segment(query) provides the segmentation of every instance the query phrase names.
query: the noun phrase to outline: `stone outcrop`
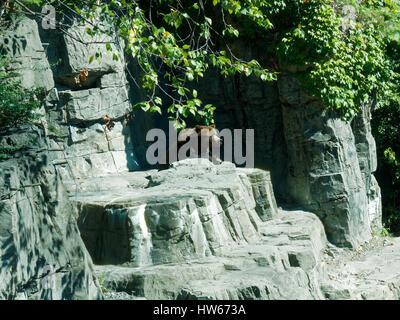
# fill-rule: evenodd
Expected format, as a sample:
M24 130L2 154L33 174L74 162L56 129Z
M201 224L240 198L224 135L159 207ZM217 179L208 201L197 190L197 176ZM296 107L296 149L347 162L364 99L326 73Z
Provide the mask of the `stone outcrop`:
M149 171L147 177L129 181L137 187L109 186L106 193L99 190L96 182L91 186L86 185L73 199L78 203L79 213L78 224L87 247L96 264L96 272L106 288L125 291L149 299L316 299L323 297L318 285L321 251L326 245L326 237L321 223L315 215L301 211L287 212L277 209L269 173L258 169L241 169L226 161L217 167L205 159L189 159L172 164L172 168L161 172ZM125 176L136 175L128 172Z
M79 214L78 224L85 243L96 264L95 271L103 287L108 291L129 294L121 298L138 299L356 299L400 299L400 277L398 271L398 239L373 238L372 249L361 247L356 250L342 249L328 244L323 225L315 214L299 210L283 210L276 207L269 172L257 169L240 169L228 162L215 166L207 160L190 159L172 164L172 168L159 172L152 170L80 181L77 194L71 198L77 205Z
M54 163L64 182L69 185L75 185L79 179L119 173L140 169L133 147L128 128L124 120L124 116L131 111L129 97L129 88L124 70L123 51L118 60L113 60L113 54L107 52L106 44L109 40L113 50L118 50L112 38L106 37L101 39L102 44L96 44L101 40L90 38L85 31L85 27L73 24L64 34L53 30L42 30L42 39L49 44L48 57L49 61L61 61L53 72L56 86L50 93L46 105L46 114L48 122L47 131L53 150L57 150L57 159ZM87 79L80 85L74 84L74 78L84 69L88 69ZM96 60L90 64L90 57L100 50L104 52L100 64ZM113 121L114 125L111 129L107 128L104 119L106 115Z
M137 267L153 264L184 262L191 259L202 258L220 253L227 250L236 244L247 243L255 243L259 241L258 226L259 222L269 220L278 213L268 171L236 169L232 163L225 163L217 167L204 159L197 164L197 160L179 162L172 169L152 174L149 178L149 183L144 189L120 188L113 190L108 189L107 193L97 192L79 192L73 200L78 202L79 214L78 224L87 247L96 264L120 264Z
M38 123L29 125L1 137L0 142L1 147L13 146L23 148L12 159L1 162L0 169L1 198L0 207L0 298L5 299L102 299L102 294L98 282L94 276L92 261L80 236L76 221L76 209L69 200L59 171L55 165L61 148L47 136L48 123L44 117ZM25 87L43 87L49 91L54 85L52 73L40 40L36 22L24 18L17 21L2 40L1 50L9 54L16 65L16 69L22 76ZM46 113L44 109L38 112ZM33 70L32 65L38 68Z
M288 202L287 187L287 182L285 178L287 170L287 155L285 139L283 128L282 113L280 106L279 94L276 82L265 83L253 77L246 78L246 79L236 77L235 79L214 76L218 73L217 69L206 73L206 80L199 83L199 94L205 93L200 98L216 106L215 116L217 127L220 130L225 128L234 129L254 129L255 161L255 167L270 170L276 196L279 201Z
M325 251L323 260L327 267L327 275L321 282L321 290L323 291L325 299L334 300L400 300L400 283L399 266L400 238L394 238L387 239L379 238L374 238L371 242L362 247L357 250L347 250L335 248Z
M298 206L319 216L323 222L329 241L337 245L355 248L371 237L371 229L377 231L381 230L381 214L380 189L373 175L376 168L376 152L374 139L371 134L369 106L365 106L351 124L345 122L332 112L328 111L320 102L304 93L295 79L282 73L277 83L264 83L253 78L225 79L209 74L206 81L202 82L200 92L207 92L207 97L202 97L216 106L216 123L223 128L255 128L255 166L270 170L276 196L280 203Z
M316 213L323 221L329 240L337 245L355 247L370 239L371 233L368 212L368 199L360 168L354 135L350 125L346 123L326 109L321 103L305 95L300 89L299 83L291 78L281 78L279 84L283 113L283 119L288 156L288 190L295 202ZM368 172L369 177L372 172Z
M359 115L352 121L352 128L354 136L359 164L368 199L368 206L369 218L372 230L376 230L378 231L382 229L382 205L380 188L373 174L376 171L377 167L376 144L371 131L371 105L365 105L360 111Z
M2 220L1 245L2 263L0 267L0 297L11 299L102 299L102 293L93 273L92 260L81 238L77 225L76 208L67 196L77 191L79 180L126 172L138 168L124 115L130 111L129 90L125 75L123 53L119 60L114 60L112 54L104 54L101 62L89 63L90 56L103 47L104 52L107 39L102 39L103 45L94 44L87 46L88 37L84 27L71 26L65 34L52 30L39 30L36 21L22 17L9 27L0 42L1 51L8 54L13 62L12 68L20 73L25 87L43 87L48 93L44 106L38 112L43 116L36 124L1 137L0 145L4 147L13 146L23 146L23 151L14 155L15 160L2 161L0 168L0 177L3 183L1 210ZM77 85L74 79L85 67L90 71L84 83ZM105 114L109 116L115 124L111 130L107 129L104 119ZM26 150L36 152L37 156L27 157ZM32 141L40 146L32 145Z
M45 140L44 130L40 129L35 126L24 127L24 132L1 138L0 144L9 143L17 145L28 145L16 158L1 162L0 169L0 184L1 188L0 213L0 299L99 299L103 296L98 283L94 276L92 261L84 245L77 226L75 214L76 210L69 200L60 176L51 164L52 155L48 150Z
M42 87L48 90L54 87L54 82L53 77L41 40L39 36L38 27L35 21L30 19L19 19L16 23L12 24L7 30L2 30L2 37L0 43L0 53L7 56L11 62L10 68L21 75L22 85L28 88L37 88Z

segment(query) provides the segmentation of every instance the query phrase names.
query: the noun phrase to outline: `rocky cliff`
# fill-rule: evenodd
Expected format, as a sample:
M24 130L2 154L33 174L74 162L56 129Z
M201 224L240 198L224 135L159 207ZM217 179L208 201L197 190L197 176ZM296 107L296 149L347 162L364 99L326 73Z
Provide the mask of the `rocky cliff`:
M301 89L297 80L283 73L277 83L266 84L254 78L225 79L213 76L201 83L201 92L207 92L207 99L217 106L216 113L216 122L223 127L234 128L255 128L255 160L257 166L271 171L276 197L283 203L290 203L315 213L319 216L324 225L329 241L340 246L356 247L370 238L371 229L381 230L381 206L380 189L373 175L376 168L376 149L370 126L370 106L364 106L356 119L350 124L343 121L313 98L306 95Z
M379 253L366 249L365 243L371 239L371 231L381 229L380 189L372 174L376 169L375 143L370 130L370 106L365 106L357 119L348 125L325 109L319 102L305 94L293 78L285 76L275 83L264 84L252 79L223 79L211 74L200 85L208 100L217 106L217 128L255 128L256 169L238 168L228 161L216 167L207 161L188 160L174 164L170 169L160 172L149 169L145 162L145 132L161 121L140 113L128 124L123 120L132 102L141 99L128 82L135 73L133 62L124 59L114 60L105 48L107 42L122 52L124 46L115 38L98 39L87 37L84 26L71 23L67 33L40 29L34 20L24 17L17 20L0 41L0 49L15 60L14 68L21 73L25 87L44 87L48 92L40 120L0 138L0 146L26 146L10 159L0 161L1 198L0 203L0 297L10 299L101 299L103 295L100 288L129 293L129 298L168 299L339 299L400 298L400 277L395 265L381 263L378 254L395 261L400 242L375 239L375 246L383 248ZM78 87L73 79L85 68L89 70L87 81ZM104 52L100 63L89 64L89 57L100 50ZM107 128L103 118L106 114L116 123L111 130Z

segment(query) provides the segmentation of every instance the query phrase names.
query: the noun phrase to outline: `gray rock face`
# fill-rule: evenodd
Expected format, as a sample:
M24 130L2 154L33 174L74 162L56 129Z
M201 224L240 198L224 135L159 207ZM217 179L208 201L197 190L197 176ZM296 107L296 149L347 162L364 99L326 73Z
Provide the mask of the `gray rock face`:
M339 248L328 243L322 223L316 215L308 212L276 210L273 202L268 204L273 217L264 220L256 211L256 193L249 192L254 182L272 196L267 172L255 169L238 169L227 163L216 166L206 160L199 162L193 159L174 163L172 168L162 172L150 171L141 174L129 173L114 178L125 182L102 188L98 188L99 180L93 181L93 185L81 183L81 190L75 199L79 205L79 227L91 254L101 260L95 269L102 286L111 292L108 296L112 299L118 299L116 292L128 294L129 299L327 299L333 300L354 299L399 299L400 285L398 250L400 245L399 239L375 238L366 245L355 250ZM256 173L258 180L252 179Z
M104 116L107 115L113 119L120 118L129 111L130 106L128 100L128 94L125 87L121 86L116 88L112 87L102 89L98 88L75 91L64 91L59 93L63 103L65 103L65 108L67 116L67 121L70 123L74 123L96 121L102 121Z
M380 231L382 228L382 208L380 188L373 174L377 168L376 145L371 132L371 126L370 122L371 118L371 106L366 104L360 111L359 115L352 121L352 129L354 134L359 164L368 198L368 205L369 219L373 230Z
M199 82L199 95L204 91L204 96L200 97L203 101L207 101L214 104L217 108L215 113L217 128L221 130L225 128L234 129L246 129L244 128L254 129L255 139L254 143L255 147L255 167L270 171L277 199L284 201L288 200L286 179L285 178L287 170L287 156L282 119L282 112L280 107L279 94L277 87L277 83L265 83L252 77L248 78L237 78L233 79L229 78L217 77L218 71L211 70L207 73L205 81Z
M54 85L54 81L46 55L39 36L38 27L34 20L23 18L19 18L9 29L2 31L2 38L0 41L0 51L2 55L6 55L12 62L10 67L21 75L22 83L23 87L31 88L35 87L37 88L42 87L49 91Z
M207 160L188 159L173 164L172 168L160 172L150 171L146 179L148 184L136 180L142 189L109 187L107 192L101 192L96 185L88 186L73 198L79 205L79 226L83 239L97 266L96 271L105 288L124 291L150 299L322 299L318 284L321 251L326 245L326 237L321 223L315 215L300 211L284 212L277 209L268 172L256 169L238 169L233 164L225 162L217 167ZM134 179L125 178L133 183Z
M84 30L91 25L83 25L68 18L61 22L66 29L65 32L49 29L40 29L41 39L48 44L47 56L49 61L54 65L54 70L53 75L56 83L68 87L73 88L78 87L84 89L96 87L110 87L112 85L122 86L126 84L126 79L120 76L123 72L125 63L123 54L118 56L118 60L114 59L114 54L118 54L122 51L123 47L118 38L104 35L97 35L92 37ZM79 86L76 86L74 79L83 69L88 69L89 71L86 81ZM101 52L101 59L95 59L90 63L91 57ZM108 43L111 47L112 51L107 51L106 46Z
M88 254L80 236L75 217L75 210L68 198L60 177L50 163L51 155L47 150L44 137L44 131L33 126L25 128L24 132L7 137L2 137L1 142L6 141L20 144L26 141L36 141L36 145L31 143L16 158L0 162L0 183L1 187L0 214L0 299L102 299L102 294L98 282L94 280L92 260Z
M290 77L281 75L278 85L269 83L265 84L252 78L238 78L233 81L209 75L200 88L208 95L202 99L216 104L216 122L219 128L255 128L255 166L270 169L276 197L282 203L291 203L295 206L300 206L316 214L321 218L330 241L341 246L356 247L370 238L372 228L380 231L381 210L380 189L372 174L376 168L376 153L374 140L371 134L369 108L365 108L350 126L329 112L318 102L308 96L301 90L297 81Z
M27 158L25 153L15 154L14 160L2 161L0 168L0 179L3 186L0 211L1 218L0 245L1 260L0 269L0 298L13 299L101 299L102 295L98 282L94 280L92 261L80 236L76 221L76 209L69 200L64 185L70 193L78 187L80 179L94 178L138 168L127 128L122 120L129 108L127 84L123 70L123 60L114 61L111 56L103 56L102 64L87 65L91 54L99 49L97 44L88 46L65 35L61 37L56 31L41 31L41 40L36 22L27 18L22 18L6 32L0 43L1 50L15 60L13 67L22 75L24 87L45 87L49 92L45 105L40 112L44 115L34 128L2 138L0 142L2 146L14 146L25 145L37 154ZM81 86L74 85L74 78L84 67L89 69L87 81ZM87 41L84 29L74 27L69 30L75 38ZM114 125L111 130L107 129L103 118L106 114L113 119ZM42 45L42 41L47 43L47 55L54 67L54 77ZM36 141L40 145L31 147L31 141ZM56 63L60 58L62 63Z
M140 169L127 124L123 121L124 115L130 112L129 90L124 70L124 63L122 49L114 44L114 39L107 37L101 40L101 44L95 43L100 40L93 39L85 32L85 27L73 23L66 33L61 35L56 31L46 30L41 32L42 39L50 44L47 57L51 61L61 61L54 72L56 87L49 95L46 105L46 115L48 124L47 131L52 147L56 154L55 165L64 182L68 186L68 190L73 190L77 184L79 179L92 178ZM80 85L74 84L74 78L84 69L88 69L87 79ZM104 52L100 65L96 60L89 64L90 57L100 50ZM111 44L114 53L119 52L120 56L118 60L113 60L113 54L109 53L105 48L107 40ZM114 122L113 128L107 128L104 119L106 115Z
M269 174L260 170L237 170L233 164L227 163L216 167L204 158L200 161L191 159L177 163L172 169L152 174L149 178L149 184L142 190L123 189L101 193L79 193L77 197L79 212L79 225L83 239L96 264L122 264L132 266L141 266L152 264L183 262L190 259L203 258L226 250L238 243L253 243L259 241L257 222L270 219L276 215L277 209ZM261 199L259 195L267 195Z
M102 148L102 143L107 151L110 143L115 156L121 159L119 152L126 154L117 143L118 135L107 135L102 127L95 127L93 131L102 137L102 141L96 146L86 139L92 138L86 129L83 134L77 128L65 125L66 114L59 103L60 96L54 86L53 75L43 49L36 22L26 18L21 18L6 32L0 43L1 48L13 61L13 68L21 74L24 87L43 87L50 91L47 105L48 113L43 109L38 112L47 115L35 124L15 131L13 135L1 137L0 146L22 146L23 150L14 155L13 159L0 162L0 180L2 187L0 205L0 257L0 298L7 299L99 299L103 297L98 282L94 278L92 261L80 236L76 221L75 210L68 198L64 185L71 180L66 179L68 171L58 166L77 159L79 151L94 157L93 163L99 167L105 167L102 160L90 154L90 150ZM69 149L64 147L69 137L76 143L86 142L86 151L73 145L74 151L68 154ZM115 161L110 150L110 161ZM122 127L118 127L121 136Z
M290 79L280 79L280 91L282 103L285 134L289 158L289 168L288 181L289 191L295 202L316 213L322 219L329 240L338 245L356 247L370 238L371 233L368 212L368 201L367 194L359 165L354 136L350 126L339 118L335 118L328 110L317 101L313 100L301 93L298 83Z
M375 238L369 244L354 251L335 248L326 253L330 253L329 255L325 254L322 262L327 266L326 271L327 276L321 282L321 289L326 299L335 300L400 300L400 278L398 261L399 261L400 238Z

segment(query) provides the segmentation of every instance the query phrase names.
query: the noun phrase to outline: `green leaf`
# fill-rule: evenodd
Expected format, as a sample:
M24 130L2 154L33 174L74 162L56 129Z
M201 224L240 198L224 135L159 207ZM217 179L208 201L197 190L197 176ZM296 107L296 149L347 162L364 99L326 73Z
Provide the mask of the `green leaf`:
M155 103L159 105L162 105L162 99L160 97L156 97L154 100Z
M150 112L153 112L151 113L158 112L161 116L162 112L162 111L160 107L156 106L152 106L150 109Z
M186 75L189 81L193 81L194 79L194 77L192 73L188 72L187 71Z
M185 96L184 88L182 87L181 86L178 90L178 94L182 96Z

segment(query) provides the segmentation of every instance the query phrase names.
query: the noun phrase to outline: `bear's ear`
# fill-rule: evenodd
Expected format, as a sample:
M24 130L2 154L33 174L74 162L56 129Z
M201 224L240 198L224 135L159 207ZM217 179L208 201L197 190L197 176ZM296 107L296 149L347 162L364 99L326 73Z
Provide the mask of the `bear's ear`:
M215 123L212 123L209 127L216 129L215 128Z

